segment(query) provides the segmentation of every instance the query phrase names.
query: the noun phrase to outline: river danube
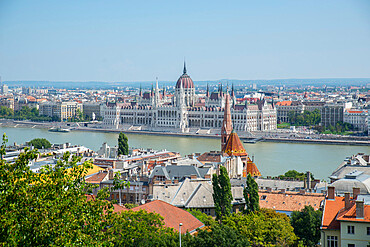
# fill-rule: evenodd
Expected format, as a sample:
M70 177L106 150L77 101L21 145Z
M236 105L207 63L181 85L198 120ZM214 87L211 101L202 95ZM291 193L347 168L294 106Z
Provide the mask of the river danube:
M370 153L370 147L362 146L329 145L313 144L296 144L260 142L256 144L244 144L247 152L252 156L254 156L254 160L263 176L274 176L282 174L289 170L294 169L301 172L311 171L316 178L327 180L332 171L348 156L361 152L366 153ZM91 149L97 151L105 141L110 145L117 145L118 134L114 133L91 132L81 131L74 131L67 133L50 132L46 129L18 128L0 127L1 134L5 132L9 140L9 144L18 143L23 143L34 138L46 138L52 143L68 143L83 145ZM207 151L220 149L220 140L208 138L177 137L134 134L127 134L130 147L159 149L166 149L172 151L176 151L184 155L198 152L202 153Z

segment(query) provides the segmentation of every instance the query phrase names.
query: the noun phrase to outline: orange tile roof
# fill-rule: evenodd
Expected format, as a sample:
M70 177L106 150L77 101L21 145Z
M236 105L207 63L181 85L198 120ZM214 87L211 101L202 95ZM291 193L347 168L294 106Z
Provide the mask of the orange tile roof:
M364 219L356 218L356 205L357 204L353 203L352 207L340 214L338 214L337 220L340 221L349 221L366 222L370 222L370 205L364 205Z
M164 219L165 226L170 227L177 231L178 231L179 227L179 223L183 223L181 230L184 233L188 231L190 233L194 231L198 228L204 227L204 224L188 212L182 209L176 207L163 201L159 200L157 200L141 205L130 210L136 211L143 210L147 211L160 214Z
M290 106L292 103L292 101L280 101L282 102L277 102L276 105L279 106Z
M340 227L340 222L336 220L336 217L338 213L345 205L344 197L335 197L335 200L332 200L326 199L325 202L324 210L322 220L322 229L339 229Z
M259 176L257 177L261 176L261 174L255 163L254 163L248 158L246 171L246 175L249 174L251 174L252 177Z
M96 174L95 174L90 177L84 180L88 183L99 183L109 174L106 172L100 172Z
M244 156L248 155L240 139L237 134L233 129L232 132L231 132L224 148L222 151L226 153L230 156Z
M266 192L260 191L259 193L260 199L259 203L261 208L267 208L276 210L281 211L298 211L302 210L306 206L312 206L316 210L320 208L321 202L325 199L324 195L314 193L304 194L300 194L296 192L288 192L284 193L278 192Z

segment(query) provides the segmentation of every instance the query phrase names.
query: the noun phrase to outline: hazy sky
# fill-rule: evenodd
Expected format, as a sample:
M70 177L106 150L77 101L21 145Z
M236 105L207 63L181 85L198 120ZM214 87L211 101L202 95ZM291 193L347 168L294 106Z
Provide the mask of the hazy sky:
M226 1L188 1L143 1L104 1L62 0L55 1L23 0L0 0L0 74L3 80L101 81L151 81L157 76L162 80L176 81L181 74L184 57L186 58L188 73L194 80L243 79L314 78L361 77L370 77L370 0L357 1L343 0L328 1L318 0Z

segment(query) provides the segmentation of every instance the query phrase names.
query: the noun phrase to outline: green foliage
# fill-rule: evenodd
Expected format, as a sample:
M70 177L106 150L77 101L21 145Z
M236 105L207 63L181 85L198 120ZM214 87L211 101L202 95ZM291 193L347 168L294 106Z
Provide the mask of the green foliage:
M197 247L201 246L214 247L239 247L250 246L247 239L238 232L237 230L225 225L215 225L211 227L205 227L205 229L200 229L197 236L192 236L188 234L184 236L183 242L183 246L188 247Z
M223 216L227 216L231 214L232 209L232 205L231 203L233 198L232 196L230 180L227 171L225 167L221 166L220 167L220 174L218 175L214 174L212 178L213 190L213 197L215 208L216 218L217 220L221 220Z
M354 126L352 124L339 121L340 122L337 122L335 126L330 125L326 128L320 126L314 128L321 133L328 134L348 134L353 132L350 132L354 130Z
M125 134L121 132L119 135L118 142L118 155L128 155L129 153L128 139L126 135Z
M28 143L30 147L31 145L36 148L38 149L42 149L43 148L47 149L51 147L51 144L47 139L43 138L36 138L34 139L29 142Z
M0 106L0 118L4 118L18 120L22 120L41 121L54 121L53 118L46 116L39 116L39 112L37 108L30 108L27 106L23 106L21 110L15 112L11 109L4 106Z
M127 203L123 205L125 206L124 207L128 209L131 209L136 207L140 205L132 203Z
M28 166L29 162L37 157L38 153L34 150L25 149L13 163L9 163L4 160L0 160L0 246L173 246L177 245L178 236L172 229L164 227L163 219L158 214L148 213L143 211L135 212L130 211L119 214L113 212L113 204L105 199L110 196L107 188L101 189L96 197L86 196L96 186L86 183L84 178L87 172L93 165L89 162L80 163L80 157L70 156L68 152L57 163L54 167L46 166L37 173L32 172ZM5 154L6 137L4 133L3 143L0 149L0 154Z
M284 175L279 175L280 180L281 179L284 179L289 178L298 179L302 181L307 177L306 173L299 172L295 170L291 170L287 171ZM313 181L314 177L314 176L311 172L311 178Z
M312 206L306 206L300 211L294 211L291 216L291 223L294 229L295 234L302 240L305 246L316 246L320 239L320 229L322 213L320 210L316 210L316 212Z
M243 215L242 213L235 213L230 216L223 218L223 224L224 224L238 231L244 237L248 239L249 243L253 246L290 246L294 244L297 240L297 236L295 235L289 219L285 214L277 213L273 210L269 209L261 209L260 211L248 214Z
M291 123L279 123L281 124L277 124L277 128L280 129L289 129L291 125L289 124Z
M318 125L321 121L321 114L319 110L317 109L313 110L315 111L305 111L302 113L298 113L294 111L290 111L288 114L289 122L291 125L300 126L311 126Z
M141 210L136 212L132 211L124 211L118 214L112 214L112 216L109 220L109 227L106 232L106 236L108 237L107 242L113 244L113 246L124 246L128 247L145 246L178 246L178 235L172 230L174 229L164 227L163 218L159 215Z
M245 212L248 213L255 212L259 210L259 202L258 185L250 174L248 174L246 182L246 186L243 191L243 195L245 199L246 205L246 207Z
M217 222L210 216L206 214L201 212L201 211L194 209L188 209L187 211L189 212L195 217L199 220L206 226L210 226L212 227L218 225L218 222Z

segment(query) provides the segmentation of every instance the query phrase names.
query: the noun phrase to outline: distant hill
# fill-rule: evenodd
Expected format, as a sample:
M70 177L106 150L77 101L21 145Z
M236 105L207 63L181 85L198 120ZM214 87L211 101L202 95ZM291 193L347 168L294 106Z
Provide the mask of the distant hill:
M247 86L252 84L263 85L271 85L280 86L284 85L288 86L301 85L311 85L315 86L324 85L332 86L339 85L345 86L354 85L365 85L370 83L370 78L325 78L319 79L287 79L265 80L244 80L226 79L203 81L194 81L196 86L204 86L208 83L210 85L216 85L220 83L224 85L229 84L229 85L233 84L237 86ZM97 81L79 82L46 81L5 81L3 83L9 86L35 87L60 88L78 88L105 89L121 87L139 87L148 88L155 84L155 81L132 82L101 82ZM176 81L160 81L159 84L162 88L163 85L168 86L174 86Z

